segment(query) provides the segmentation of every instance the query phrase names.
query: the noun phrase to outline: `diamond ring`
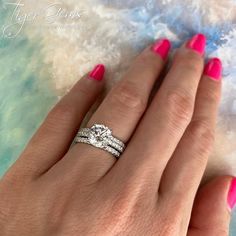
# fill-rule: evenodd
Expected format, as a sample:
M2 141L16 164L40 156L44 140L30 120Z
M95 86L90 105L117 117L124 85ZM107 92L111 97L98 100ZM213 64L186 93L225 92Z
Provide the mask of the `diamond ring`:
M123 153L125 148L125 144L121 141L112 135L112 131L107 127L101 124L95 124L90 128L84 128L80 129L76 136L75 141L75 143L85 143L104 150L110 153L117 158Z

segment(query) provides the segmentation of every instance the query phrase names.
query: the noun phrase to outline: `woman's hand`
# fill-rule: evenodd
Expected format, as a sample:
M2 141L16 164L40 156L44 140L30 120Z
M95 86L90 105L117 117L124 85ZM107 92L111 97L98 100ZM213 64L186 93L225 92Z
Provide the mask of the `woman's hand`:
M136 60L122 80L114 87L88 122L88 128L97 123L106 125L113 130L114 136L127 143L127 147L118 161L109 153L89 145L80 143L70 147L84 117L102 89L103 85L104 66L100 65L79 81L65 97L54 107L17 161L0 182L0 236L70 236L87 235L158 236L227 236L230 217L230 209L234 206L236 198L236 181L229 177L221 177L206 185L197 193L214 141L214 133L221 86L221 63L219 59L211 59L204 69L204 59L205 37L199 34L187 42L176 52L172 65L163 81L158 80L163 69L170 47L169 40L160 40L145 50ZM149 104L150 94L156 81L161 85Z

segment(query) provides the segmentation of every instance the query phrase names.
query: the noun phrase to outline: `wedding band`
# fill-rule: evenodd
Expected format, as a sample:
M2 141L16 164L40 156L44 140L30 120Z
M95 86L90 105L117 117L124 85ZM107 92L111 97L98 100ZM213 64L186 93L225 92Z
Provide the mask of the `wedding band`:
M107 127L101 124L95 124L90 128L84 128L80 129L75 138L75 143L85 143L104 150L110 153L117 158L124 152L125 148L125 144L120 140L112 135L112 130L111 130Z

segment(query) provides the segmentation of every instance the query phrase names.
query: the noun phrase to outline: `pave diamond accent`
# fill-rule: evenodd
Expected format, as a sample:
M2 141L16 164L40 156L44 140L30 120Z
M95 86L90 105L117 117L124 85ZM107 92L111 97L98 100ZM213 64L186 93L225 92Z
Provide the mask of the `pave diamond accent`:
M117 151L111 147L107 146L105 147L97 147L104 150L110 153L117 158L120 156L120 152ZM78 137L76 137L75 142L80 143L90 144L91 145L90 141L86 138Z

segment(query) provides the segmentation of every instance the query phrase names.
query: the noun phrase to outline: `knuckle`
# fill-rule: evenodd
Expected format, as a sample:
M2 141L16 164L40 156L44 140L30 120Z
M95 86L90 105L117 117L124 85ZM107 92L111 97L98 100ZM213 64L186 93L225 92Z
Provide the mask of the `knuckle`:
M207 102L208 101L209 104L213 104L213 105L217 103L218 103L218 102L220 99L220 95L221 95L219 91L216 89L210 89L207 91L203 91L201 95L203 100L204 98Z
M74 85L68 92L69 93L66 93L65 97L69 95L69 96L72 95L80 93L87 95L88 95L88 91L92 90L91 89L91 84L86 82L89 80L85 79L85 77L88 78L89 76L90 75L85 75L85 76L77 81Z
M116 205L117 207L118 212L119 210L123 210L128 209L128 207L131 201L132 197L131 187L129 185L125 185L128 187L126 188L122 188L119 193L115 196L113 198L113 202L115 203L115 207ZM126 201L130 198L130 202Z
M79 114L79 111L83 111L83 108L87 106L84 104L86 104L88 100L89 94L89 88L86 88L86 86L81 86L77 88L76 93L72 92L70 92L66 95L64 97L61 101L59 101L57 105L53 107L49 113L48 114L45 121L46 125L50 127L55 127L59 121L61 125L65 124L68 124L68 120L69 122L73 116L74 115L81 116L83 112ZM83 101L81 104L80 108L78 110L78 106L76 106L76 102L80 96L77 97L75 96L79 94L83 96L81 97L85 99Z
M47 117L46 121L48 125L54 125L59 121L63 123L63 122L67 123L69 119L70 119L72 115L75 111L75 107L74 107L71 105L70 104L61 102L52 109L49 113Z
M164 227L162 227L160 235L167 236L173 235L179 227L178 226L180 225L181 221L181 216L183 211L183 207L181 210L179 207L173 206L174 208L169 211L173 212L170 217L169 215L164 213L162 217L161 224ZM176 210L178 211L175 211Z
M189 95L185 92L174 90L175 91L171 91L167 94L166 105L164 104L168 112L170 117L173 122L183 123L189 123L191 119L193 111L194 106L193 97Z
M145 67L145 68L149 68L155 71L157 70L157 66L159 63L159 61L154 59L158 58L152 54L146 52L141 54L137 57L135 65L142 68Z
M111 203L113 209L112 210L116 215L120 215L121 212L123 215L130 216L134 214L134 213L138 211L143 210L143 206L149 205L149 202L147 201L146 194L143 190L143 185L139 183L133 183L133 181L129 180L127 181L129 182L122 184L122 186L116 194L109 196Z
M179 191L177 191L173 193L177 196L173 195L167 199L166 204L166 209L170 209L169 210L173 209L173 213L169 219L173 222L178 223L180 219L179 217L185 208L186 203L184 197L183 199L184 194ZM164 211L166 210L164 209L163 209Z
M198 140L197 143L199 146L199 150L201 153L205 153L210 151L213 145L215 138L214 130L209 124L209 122L202 120L195 120L190 123L189 128L190 135L196 140Z
M189 51L184 54L185 55L177 56L176 61L177 66L178 66L187 70L190 72L195 73L199 73L201 70L203 66L203 61L201 57L195 53Z
M115 104L115 106L121 109L130 110L131 108L133 112L134 111L138 113L141 113L146 109L147 99L146 99L140 94L132 83L127 83L126 81L126 83L119 85L114 91L111 97L111 102Z
M150 59L150 56L146 53L142 53L136 58L136 62L138 65L142 65L147 64L147 60L149 63Z

